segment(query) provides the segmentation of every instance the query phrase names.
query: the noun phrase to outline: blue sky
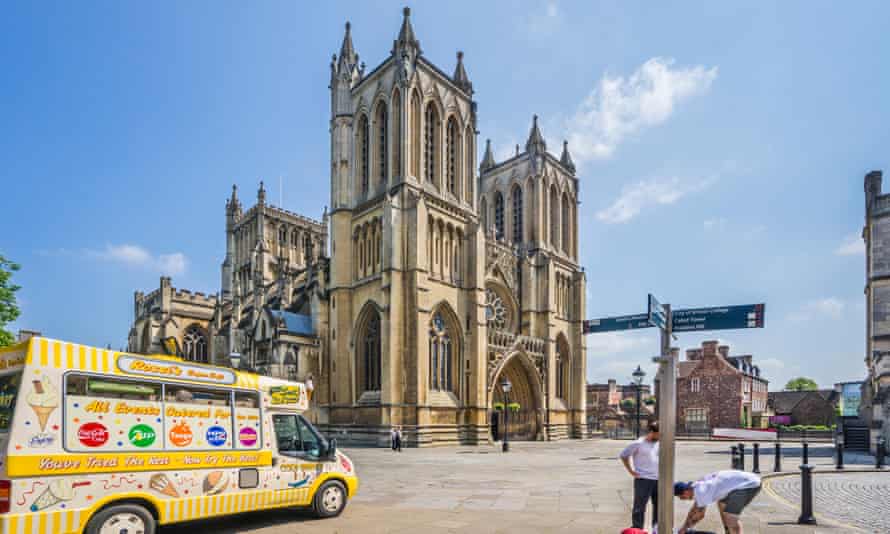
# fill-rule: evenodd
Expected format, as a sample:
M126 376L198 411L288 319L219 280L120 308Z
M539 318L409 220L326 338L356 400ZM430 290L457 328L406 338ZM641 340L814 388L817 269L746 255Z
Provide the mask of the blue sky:
M864 259L858 239L863 220L863 174L872 169L890 169L890 75L885 23L890 17L887 3L784 2L780 3L522 2L413 3L413 24L427 57L450 73L461 49L479 104L480 147L488 137L502 157L525 140L533 113L538 113L552 152L570 138L581 181L581 252L588 279L587 317L642 312L648 291L677 307L767 302L766 329L681 336L677 344L685 349L712 337L731 343L733 353L753 353L774 388L800 373L825 384L864 377ZM287 208L319 218L329 197L328 64L341 41L344 21L352 21L355 47L370 69L385 58L398 31L403 3L191 2L110 2L6 3L0 25L0 161L6 202L0 224L0 252L20 263L22 318L12 326L40 330L50 336L93 344L123 346L132 317L132 291L154 289L162 272L173 275L174 286L216 292L224 249L224 204L233 182L251 203L260 178L269 184L270 197ZM646 363L659 347L654 331L588 336L589 380L627 379L637 363Z

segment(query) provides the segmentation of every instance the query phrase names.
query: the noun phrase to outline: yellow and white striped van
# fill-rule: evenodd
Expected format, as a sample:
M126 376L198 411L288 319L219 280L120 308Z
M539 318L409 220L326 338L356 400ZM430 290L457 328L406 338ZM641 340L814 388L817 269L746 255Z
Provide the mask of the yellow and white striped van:
M303 384L187 361L172 356L128 354L43 338L32 338L22 344L0 349L0 534L87 533L120 532L154 534L157 525L249 511L286 507L310 507L320 517L338 516L359 486L353 463L304 418L309 394Z

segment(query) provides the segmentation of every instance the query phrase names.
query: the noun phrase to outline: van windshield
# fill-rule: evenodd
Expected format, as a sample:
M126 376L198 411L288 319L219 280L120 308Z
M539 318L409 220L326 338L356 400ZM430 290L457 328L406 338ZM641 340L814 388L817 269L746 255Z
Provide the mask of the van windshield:
M10 427L21 379L23 372L18 372L0 376L0 433L7 433Z

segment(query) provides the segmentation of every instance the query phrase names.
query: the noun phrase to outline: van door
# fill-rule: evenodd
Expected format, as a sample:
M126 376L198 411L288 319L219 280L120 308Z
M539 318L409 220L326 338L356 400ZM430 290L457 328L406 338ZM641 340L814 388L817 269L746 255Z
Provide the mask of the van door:
M308 489L316 479L323 471L323 464L320 457L326 446L325 442L301 416L293 414L274 414L272 418L277 448L277 465L282 471L283 479L287 479L287 486L291 489ZM310 504L312 496L306 492L304 504Z

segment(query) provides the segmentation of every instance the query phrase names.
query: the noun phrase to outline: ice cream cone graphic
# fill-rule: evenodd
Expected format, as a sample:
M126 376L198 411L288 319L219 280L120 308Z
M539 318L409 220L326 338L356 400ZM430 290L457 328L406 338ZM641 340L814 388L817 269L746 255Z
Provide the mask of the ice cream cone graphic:
M55 480L49 484L47 488L31 503L30 510L33 512L42 510L63 501L69 501L74 497L76 488L83 485L89 485L90 481L73 483L67 480Z
M149 486L154 490L162 494L175 498L179 498L180 494L171 480L164 474L159 473L150 477Z
M42 380L32 380L33 392L29 393L26 400L34 412L37 417L41 432L44 432L50 415L58 408L58 396L55 388L47 379Z

